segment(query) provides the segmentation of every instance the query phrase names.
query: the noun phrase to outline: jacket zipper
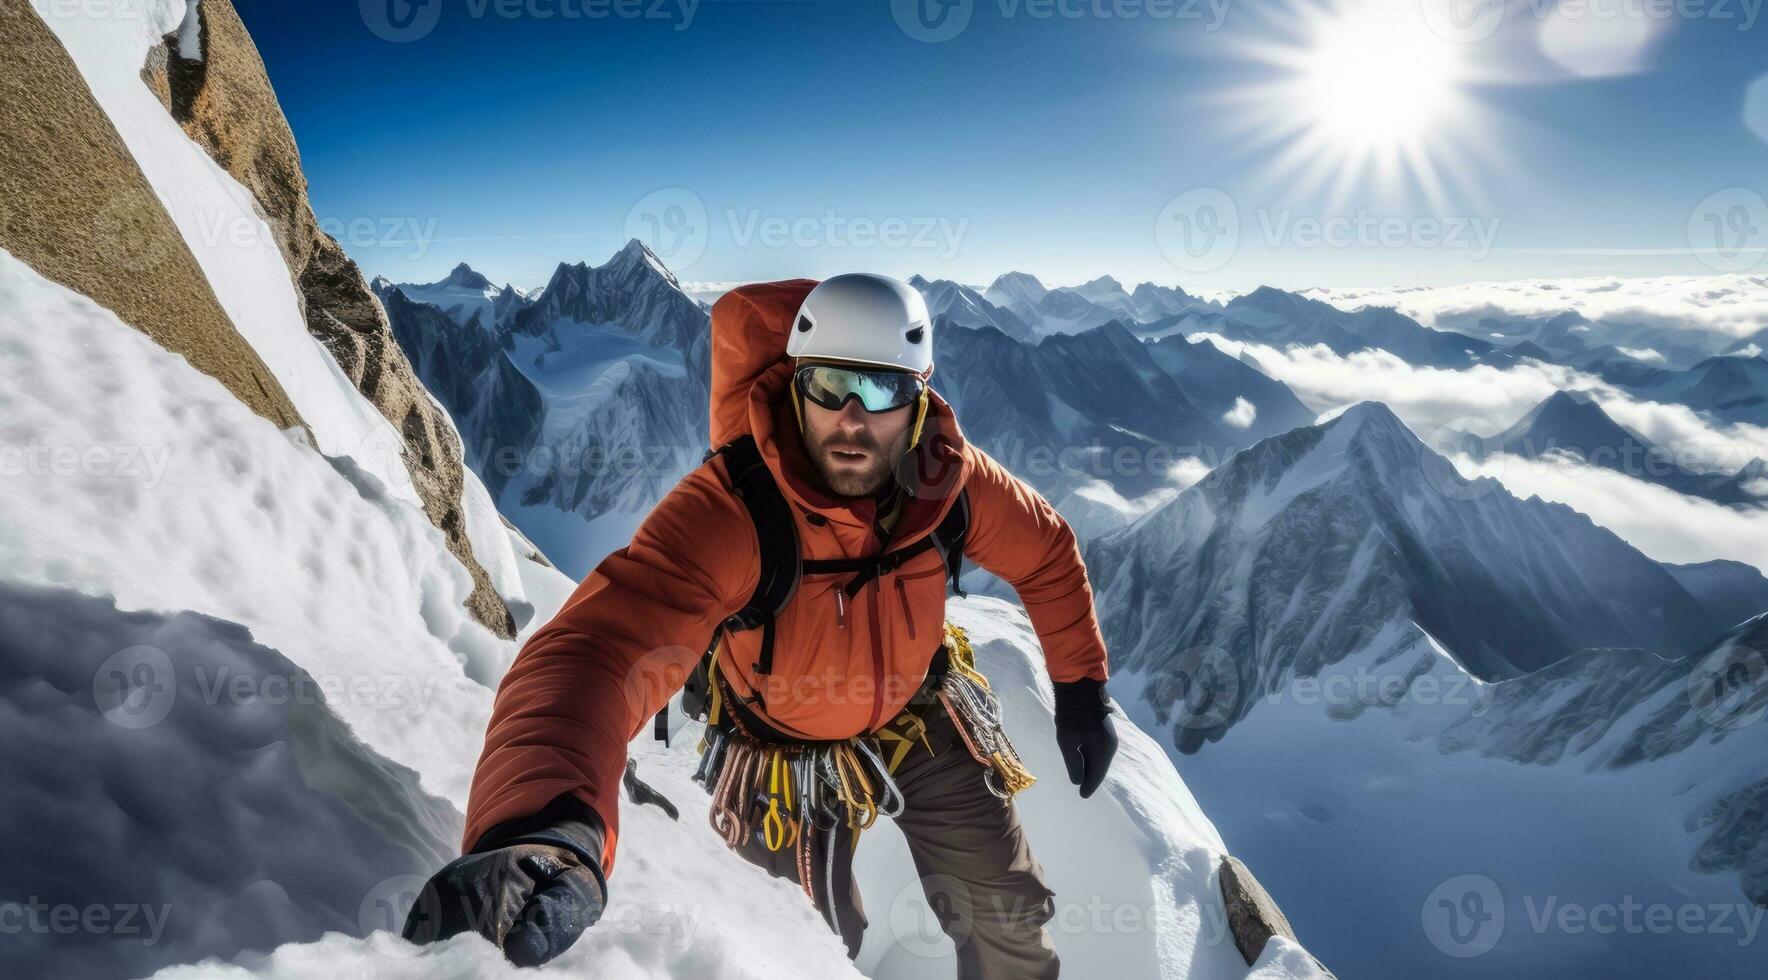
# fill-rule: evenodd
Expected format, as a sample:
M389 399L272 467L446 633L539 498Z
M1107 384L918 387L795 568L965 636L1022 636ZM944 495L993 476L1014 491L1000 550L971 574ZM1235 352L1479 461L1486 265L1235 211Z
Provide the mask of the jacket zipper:
M893 580L901 604L909 638L914 639L916 635L910 604L906 592L906 587L903 580L900 576L895 576Z
M833 591L837 615L837 625L839 629L847 629L847 624L845 612L845 591L838 583Z

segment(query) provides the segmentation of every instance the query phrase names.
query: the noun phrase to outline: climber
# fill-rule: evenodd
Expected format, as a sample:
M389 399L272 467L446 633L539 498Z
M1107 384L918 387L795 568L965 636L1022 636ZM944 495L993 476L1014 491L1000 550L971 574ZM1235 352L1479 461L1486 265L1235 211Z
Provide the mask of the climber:
M1054 686L1057 736L1069 778L1087 798L1100 786L1117 748L1102 637L1073 531L1039 494L962 436L950 405L930 388L934 326L919 292L885 276L858 274L739 287L712 308L711 446L720 447L658 502L627 545L599 563L551 621L529 639L500 685L469 801L462 856L432 877L409 914L404 935L420 943L474 930L499 945L514 964L539 964L565 951L604 911L613 868L627 746L685 685L683 704L706 722L698 780L712 792L712 827L743 857L799 885L854 957L866 924L850 863L859 835L881 815L895 819L940 925L954 939L961 977L1056 977L1059 962L1045 927L1055 908L1011 797L1033 782L1002 729L998 702L976 665L964 630L945 621L946 596L967 558L1014 587L1039 638Z

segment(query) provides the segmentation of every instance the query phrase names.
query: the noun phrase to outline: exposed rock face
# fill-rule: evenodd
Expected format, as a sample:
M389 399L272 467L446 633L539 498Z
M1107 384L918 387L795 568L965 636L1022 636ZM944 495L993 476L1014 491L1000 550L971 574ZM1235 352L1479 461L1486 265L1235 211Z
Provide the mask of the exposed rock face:
M1248 966L1254 965L1260 958L1268 941L1275 935L1300 944L1285 915L1243 862L1231 855L1225 855L1221 862L1219 880L1229 929L1238 950ZM1331 977L1331 973L1317 959L1313 962L1322 976Z
M388 322L357 266L319 226L311 207L295 141L256 49L229 0L204 0L201 9L201 60L180 58L175 36L163 45L165 84L155 85L156 65L151 62L145 72L187 134L254 195L273 230L301 298L308 330L322 341L357 388L387 419L404 440L404 458L428 517L445 533L451 550L473 576L475 587L467 606L477 620L505 639L515 636L515 621L471 550L462 513L463 464L461 443L446 415L423 388L392 335Z
M236 331L180 233L57 38L22 2L0 19L0 245L46 277L86 295L220 383L257 414L281 428L304 424L287 394L250 344Z

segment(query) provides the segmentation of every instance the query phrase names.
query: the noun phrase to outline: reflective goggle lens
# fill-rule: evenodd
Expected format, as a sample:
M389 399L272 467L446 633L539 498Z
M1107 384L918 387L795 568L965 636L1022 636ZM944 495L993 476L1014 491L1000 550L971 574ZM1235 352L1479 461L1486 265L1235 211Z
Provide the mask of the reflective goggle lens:
M922 380L912 373L886 370L855 370L824 365L802 367L797 373L799 389L805 398L826 409L837 411L851 398L857 397L865 410L873 413L889 411L911 403L919 397L924 387Z

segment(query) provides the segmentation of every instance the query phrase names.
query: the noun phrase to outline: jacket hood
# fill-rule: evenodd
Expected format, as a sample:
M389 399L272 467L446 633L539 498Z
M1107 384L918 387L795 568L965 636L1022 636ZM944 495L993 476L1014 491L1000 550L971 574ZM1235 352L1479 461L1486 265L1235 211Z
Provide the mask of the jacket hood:
M817 513L829 521L871 528L877 507L874 499L838 496L823 490L803 443L789 395L793 367L790 360L770 368L749 387L749 429L766 464L788 500L803 511ZM891 547L902 546L931 531L954 505L972 466L964 437L949 403L929 388L928 413L920 441L910 449L896 468L897 483L906 491L904 509L890 536Z
M806 453L788 394L794 360L786 354L788 334L805 296L818 284L814 279L747 284L722 295L712 309L710 445L719 448L746 433L751 434L782 492L794 506L832 522L871 528L877 506L871 499L834 496L823 490ZM928 412L920 441L897 466L897 481L909 494L891 536L892 547L907 543L936 526L955 502L973 464L950 404L930 389Z

